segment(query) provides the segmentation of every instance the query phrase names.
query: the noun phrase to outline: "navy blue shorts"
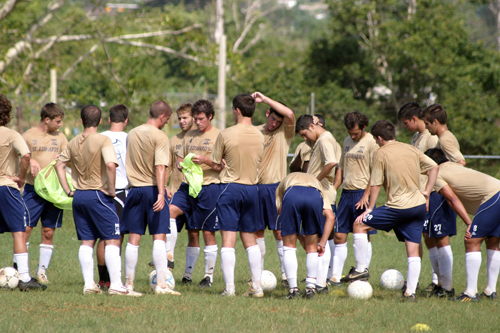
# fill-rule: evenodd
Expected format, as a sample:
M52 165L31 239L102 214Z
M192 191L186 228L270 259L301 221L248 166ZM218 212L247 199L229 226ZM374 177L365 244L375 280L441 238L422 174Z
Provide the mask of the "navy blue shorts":
M178 190L174 195L171 201L171 204L176 206L184 212L187 218L186 230L204 230L214 232L219 230L216 206L220 193L220 188L219 184L211 184L202 186L202 189L196 198L189 195L189 185L183 182Z
M402 242L406 240L419 244L422 236L423 226L426 214L426 204L422 205L406 209L398 209L390 208L384 205L375 209L370 213L365 216L364 223L370 227L388 232L394 230L398 240Z
M231 183L227 184L220 184L220 195L216 206L220 225L220 230L227 231L255 232L259 230L260 225L256 221L259 213L258 190L257 185L246 185L235 183Z
M36 227L40 218L43 227L52 228L59 228L62 226L63 210L60 209L54 206L54 204L40 197L36 192L33 185L26 184L24 188L23 199L27 209L26 220L27 226L34 228Z
M74 195L73 200L73 215L78 238L80 240L95 240L99 238L103 240L120 239L120 225L118 216L115 207L113 198L104 194L103 192L96 190L77 190Z
M176 221L177 230L178 232L182 231L183 227L187 224L187 219L185 214L177 216ZM172 197L170 200L167 200L169 205L172 204L173 196ZM177 193L176 191L174 194L174 196L176 192Z
M153 207L158 197L158 190L157 186L147 186L143 187L134 187L130 189L125 204L122 221L120 227L122 233L135 233L143 236L148 226L150 235L170 233L170 217L168 205L166 199L164 208L158 212L154 212Z
M472 222L470 230L472 238L493 237L500 237L500 191L491 198L480 206Z
M356 218L362 214L366 209L356 209L355 207L364 194L365 190L343 190L339 201L338 208L334 230L337 233L353 233L353 224ZM368 232L368 234L375 234L377 233L376 229Z
M259 192L259 217L257 223L261 223L260 224L259 230L264 230L266 227L270 230L277 230L277 223L278 214L276 206L276 190L279 184L278 182L274 184L259 184L257 185Z
M326 219L323 215L323 199L320 193L317 189L311 187L293 186L288 189L283 196L281 214L278 219L278 226L281 231L281 235L284 236L295 234L302 235L312 235L317 234L322 235Z
M429 198L429 211L426 215L423 232L429 234L429 238L439 238L447 236L453 236L457 234L456 225L456 214L449 205L445 198L436 192L432 192Z
M26 217L25 213L26 211L24 202L21 196L20 191L9 186L0 186L0 233L9 232L18 232L26 230Z

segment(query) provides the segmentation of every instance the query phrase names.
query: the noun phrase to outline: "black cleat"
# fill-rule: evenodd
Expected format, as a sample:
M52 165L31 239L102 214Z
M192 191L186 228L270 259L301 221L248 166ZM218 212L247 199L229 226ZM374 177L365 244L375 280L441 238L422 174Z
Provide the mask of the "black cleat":
M153 262L149 262L148 265L149 267L154 268L155 268L155 266Z
M351 269L351 270L348 275L347 275L341 279L341 282L348 283L346 282L350 282L358 280L362 280L367 281L369 278L369 271L370 270L366 269L362 272L359 272L354 269Z
M436 287L438 287L438 285L433 282L427 286L424 290L426 292L433 292ZM406 284L406 281L405 282Z
M327 283L326 281L327 286L336 287L340 287L342 284L342 282L340 282L332 281L331 279L327 279Z
M316 285L316 293L319 294L328 294L328 286L324 287L322 287L318 285Z
M464 293L461 294L461 295L455 298L456 297L451 297L448 299L449 301L462 302L479 302L479 297L477 293L472 297Z
M401 299L402 302L412 302L416 303L417 301L417 297L415 293L409 296L405 295L404 291Z
M479 298L484 299L498 300L497 299L497 293L495 292L493 292L489 295L485 294L485 292L483 292L479 297Z
M281 286L284 288L289 288L289 284L287 279L282 279L281 282Z
M316 288L306 288L306 290L303 296L305 298L309 300L309 299L313 299L315 297L316 293Z
M211 281L209 276L206 276L206 277L202 279L198 285L199 288L210 288L212 285Z
M167 268L172 271L174 269L175 263L174 261L171 261L167 259Z
M449 297L447 298L454 297L455 297L455 289L453 288L450 290L449 291L441 287L439 291L437 292L436 296L440 298Z
M190 284L191 286L192 282L192 279L188 277L183 277L181 282L183 283L181 284Z
M21 290L19 291L38 290L45 290L47 287L48 286L38 283L35 279L31 278L29 282L24 282L20 280L18 286L18 288Z
M427 293L426 297L439 297L438 295L442 292L443 288L441 286L435 285L434 285L433 289L429 292ZM425 291L427 289L426 287ZM402 289L405 290L407 289Z
M300 296L300 290L298 288L294 288L293 291L288 293L285 297L285 299L292 299L299 298Z

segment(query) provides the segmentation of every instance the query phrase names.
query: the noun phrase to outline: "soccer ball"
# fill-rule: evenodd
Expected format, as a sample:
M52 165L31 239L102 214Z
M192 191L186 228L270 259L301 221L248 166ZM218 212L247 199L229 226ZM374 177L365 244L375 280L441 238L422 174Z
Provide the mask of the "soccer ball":
M369 282L363 281L355 281L351 283L350 283L347 289L347 294L350 298L361 299L367 299L371 297L373 292L373 290Z
M264 292L267 292L272 291L276 288L277 282L275 275L271 272L267 270L263 270L261 274L261 285Z
M403 288L404 282L404 278L402 274L397 270L393 269L389 269L384 272L381 276L380 281L381 285L384 289L393 290L400 290Z
M19 282L19 274L17 270L15 268L11 267L0 268L0 287L2 288L13 289L17 287Z
M157 284L157 279L156 270L154 270L149 273L149 282L151 290L154 292ZM170 270L167 270L167 276L166 281L167 285L170 289L174 290L175 286L175 280Z

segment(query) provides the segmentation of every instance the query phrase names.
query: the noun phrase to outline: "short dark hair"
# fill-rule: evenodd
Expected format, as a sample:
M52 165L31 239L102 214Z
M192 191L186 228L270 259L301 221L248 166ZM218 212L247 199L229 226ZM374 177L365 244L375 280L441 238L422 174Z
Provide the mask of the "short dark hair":
M354 129L356 125L357 125L359 129L363 130L369 124L369 120L367 116L363 114L358 111L354 111L345 115L344 120L345 127L349 130L350 130Z
M128 118L128 107L122 104L118 104L120 105L114 105L114 106L110 108L110 121L114 123L121 123L125 122Z
M8 124L9 123L11 119L12 105L5 95L1 94L0 95L0 126L4 126Z
M172 110L169 104L168 105L165 101L159 100L153 103L150 108L150 118L157 119L162 115L171 114Z
M429 157L435 161L438 165L446 162L449 161L446 156L444 152L441 149L437 148L432 148L425 151L425 155L429 156Z
M314 114L314 116L318 118L318 121L321 126L321 127L325 128L326 124L325 118L320 114Z
M204 99L200 99L194 103L191 109L193 115L204 113L209 120L210 116L214 117L215 114L213 104L209 101Z
M310 124L313 124L313 116L305 114L299 117L296 122L295 133L297 133L302 130L308 129Z
M276 111L274 108L270 107L269 109L270 113L268 114L273 114L273 113L279 117L280 118L284 118L284 116ZM276 101L279 103L285 106L287 106L286 104L280 101Z
M252 117L255 111L255 100L251 95L247 94L240 94L234 98L232 102L234 110L235 109L239 109L244 117Z
M45 120L47 117L51 120L59 116L63 117L64 116L64 112L62 108L61 107L54 103L47 103L42 107L41 112L41 121Z
M438 104L433 104L422 111L422 118L424 118L431 123L435 120L437 120L440 124L445 125L447 122L447 113L445 109L442 105Z
M84 128L94 127L98 126L101 120L102 112L99 107L98 107L94 105L88 105L81 109L81 117L83 124Z
M413 101L403 105L400 109L398 113L398 120L402 121L403 120L410 120L414 117L421 119L422 115L421 116L422 110L422 109L418 103L414 101Z
M178 115L182 113L190 113L188 114L192 115L192 104L190 103L185 103L181 105L180 105L178 109L176 111L177 115Z
M394 140L395 138L395 128L392 122L391 122L387 120L378 120L371 128L371 133L375 138L380 137L384 140Z

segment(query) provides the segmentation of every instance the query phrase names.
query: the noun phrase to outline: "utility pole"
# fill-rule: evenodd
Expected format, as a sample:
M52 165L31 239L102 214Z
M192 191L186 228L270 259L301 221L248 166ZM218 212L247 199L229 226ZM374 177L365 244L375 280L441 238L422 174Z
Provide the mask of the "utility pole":
M315 98L315 93L313 93L315 92L311 93L311 115L314 115Z
M226 36L224 35L223 16L223 0L217 0L216 7L216 26L215 37L216 41L219 45L218 66L218 96L217 100L218 112L218 126L221 131L226 128L225 121L226 116L225 111L226 105L225 101L226 97Z
M55 103L57 103L57 73L55 69L51 69L50 72L50 102Z

